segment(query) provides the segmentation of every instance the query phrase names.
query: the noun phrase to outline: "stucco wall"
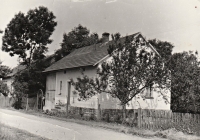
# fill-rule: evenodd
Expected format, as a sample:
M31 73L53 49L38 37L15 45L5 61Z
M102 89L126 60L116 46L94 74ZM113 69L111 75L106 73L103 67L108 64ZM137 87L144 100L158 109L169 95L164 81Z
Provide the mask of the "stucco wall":
M70 97L70 105L76 107L94 108L97 109L99 103L101 109L119 109L121 108L119 100L115 98L112 98L109 94L105 93L102 93L94 96L90 99L86 101L78 101L78 95L73 95L74 88L71 84ZM128 109L135 109L139 108L146 109L155 109L170 110L170 97L171 95L169 91L160 91L163 92L161 93L166 95L167 101L165 100L159 91L154 90L153 92L152 90L152 95L153 99L146 99L142 98L140 94L139 94L133 98L133 100L128 103L127 108ZM65 71L64 70L54 73L56 74L55 87L55 105L61 105L65 106L67 102L68 92L68 83L72 77L75 82L76 78L81 76L81 73L80 68L75 68L73 69L69 69ZM85 69L84 74L90 76L88 77L92 77L96 76L96 68L91 66L92 67L85 67ZM54 108L54 104L53 107L49 102L45 102L48 104L46 104L47 108ZM61 80L62 82L62 88L60 88ZM48 82L49 84L53 84L52 82ZM46 78L50 80L52 78ZM52 94L54 93L49 93Z
M77 78L81 76L81 72L80 68L74 68L72 69L67 69L65 72L64 70L62 71L56 72L56 85L55 100L55 104L58 105L66 104L67 103L68 89L69 84L68 82L73 78L74 81L76 81L76 77ZM97 96L95 96L90 99L86 101L78 101L78 95L75 95L73 94L74 88L71 84L70 97L70 105L73 106L82 107L93 108L97 108ZM92 66L87 66L89 67L84 67L85 69L84 74L90 77L94 77L96 74L96 68ZM60 85L62 80L62 89Z
M150 97L154 97L152 99L144 98L142 98L142 94L139 94L134 97L129 103L127 106L127 109L136 109L140 108L145 109L153 109L166 110L170 110L170 103L171 95L169 90L163 91L165 90L159 91L161 90L155 90L151 92L152 96ZM146 92L145 90L144 92Z

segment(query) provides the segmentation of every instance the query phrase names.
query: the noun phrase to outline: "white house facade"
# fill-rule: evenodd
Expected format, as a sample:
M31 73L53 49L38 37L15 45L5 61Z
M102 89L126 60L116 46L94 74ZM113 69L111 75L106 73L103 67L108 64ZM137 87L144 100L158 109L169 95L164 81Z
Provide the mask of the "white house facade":
M120 109L121 107L119 100L110 96L109 94L105 93L101 93L92 97L91 99L84 101L78 101L78 95L73 94L74 88L70 82L71 79L75 80L81 76L81 70L84 70L84 74L91 78L97 76L96 72L97 68L102 61L109 59L107 50L109 45L113 41L109 41L109 34L104 34L103 38L106 42L93 45L82 48L77 49L65 57L60 60L56 62L45 70L44 72L47 76L46 80L45 103L44 110L48 109L49 110L53 109L58 108L62 110L65 110L67 102L68 102L70 106L76 107L91 108L97 109L100 106L101 109ZM146 89L141 93L134 97L127 105L127 109L135 109L139 108L146 109L151 109L170 110L170 102L171 94L169 90L157 91L155 90L151 91L151 98L143 99L141 95L148 93L148 89ZM137 37L145 39L140 33L135 33L137 34L130 35L130 37L137 38ZM145 47L151 51L157 53L153 46L145 44L147 45L143 47ZM162 95L166 95L167 101L163 97ZM123 43L124 38L120 39Z

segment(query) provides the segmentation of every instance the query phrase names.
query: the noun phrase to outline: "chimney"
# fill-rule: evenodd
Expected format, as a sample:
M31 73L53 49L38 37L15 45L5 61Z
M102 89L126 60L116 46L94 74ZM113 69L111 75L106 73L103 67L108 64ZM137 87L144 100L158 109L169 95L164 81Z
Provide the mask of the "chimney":
M105 31L102 35L102 40L101 38L102 42L103 43L110 41L109 40L109 36L110 34L106 32Z

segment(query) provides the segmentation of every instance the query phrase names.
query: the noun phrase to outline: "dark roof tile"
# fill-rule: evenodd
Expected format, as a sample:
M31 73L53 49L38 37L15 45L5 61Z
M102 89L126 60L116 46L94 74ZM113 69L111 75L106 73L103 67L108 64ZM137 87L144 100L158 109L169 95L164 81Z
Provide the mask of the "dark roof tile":
M77 49L72 52L71 53L60 60L51 65L50 67L46 68L44 72L48 72L53 71L64 69L72 68L84 66L88 66L96 64L98 62L108 55L108 51L107 50L109 46L109 45L113 43L113 41L108 41L110 42L96 44ZM137 33L129 36L130 37L135 37L135 36L140 34L141 33ZM125 37L121 38L120 37L120 42L124 42L125 41Z

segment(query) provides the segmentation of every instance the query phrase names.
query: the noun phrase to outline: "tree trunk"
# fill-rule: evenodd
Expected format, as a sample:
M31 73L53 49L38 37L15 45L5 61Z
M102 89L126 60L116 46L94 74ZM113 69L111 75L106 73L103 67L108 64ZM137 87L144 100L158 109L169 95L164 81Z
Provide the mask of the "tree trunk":
M123 104L122 107L122 109L123 121L126 119L126 104Z
M27 99L26 110L28 110L28 93L27 95Z
M38 106L39 102L38 104L39 100L38 97L38 92L37 94L37 104L36 108L38 111Z
M4 96L5 98L4 105L5 103L4 107L6 107L6 96Z
M42 92L41 103L41 110L43 110L43 95L44 97L43 92L40 88L41 94Z
M30 64L28 67L28 75L30 79ZM26 106L26 110L28 110L28 93L27 95L27 101Z

